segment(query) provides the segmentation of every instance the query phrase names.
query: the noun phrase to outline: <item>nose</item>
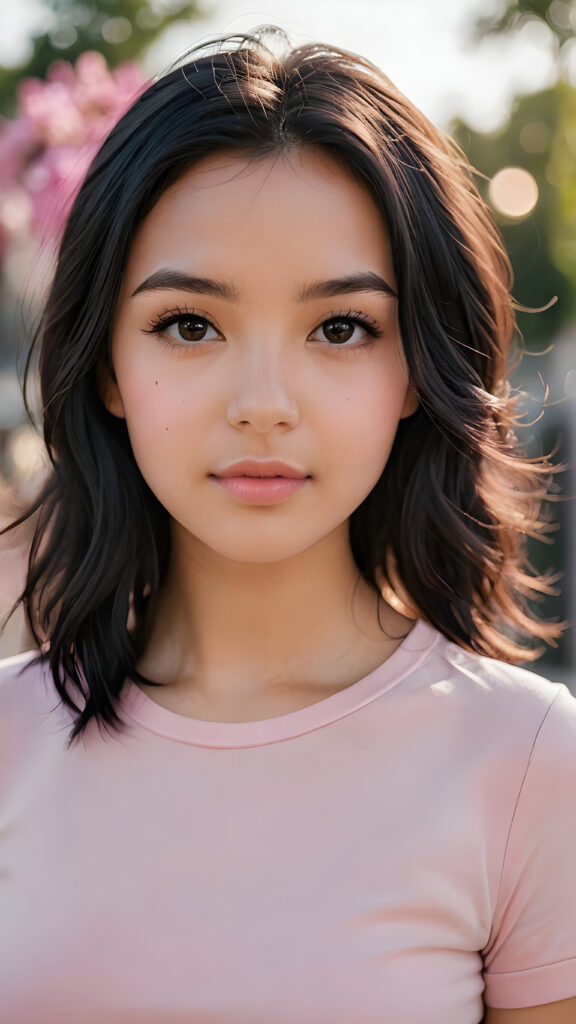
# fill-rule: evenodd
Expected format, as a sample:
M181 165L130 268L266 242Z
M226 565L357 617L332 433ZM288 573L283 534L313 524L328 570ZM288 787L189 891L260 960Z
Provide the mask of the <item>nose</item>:
M228 409L228 422L235 427L250 425L258 432L265 433L277 426L293 428L299 420L299 410L293 383L296 369L289 370L288 360L269 339L263 338L261 344L254 344L235 369Z

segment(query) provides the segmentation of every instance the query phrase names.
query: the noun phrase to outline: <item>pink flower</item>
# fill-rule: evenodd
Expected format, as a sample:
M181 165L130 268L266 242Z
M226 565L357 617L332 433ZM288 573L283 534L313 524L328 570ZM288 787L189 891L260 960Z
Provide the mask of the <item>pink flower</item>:
M91 161L105 137L128 106L146 86L146 80L136 65L126 62L111 73L102 54L89 50L78 57L74 66L63 60L56 61L48 69L45 80L30 78L21 81L18 91L19 110L15 121L0 120L0 208L15 185L24 189L31 200L33 212L32 227L38 232L59 235L71 205Z
M38 143L37 133L34 124L25 116L13 121L0 118L0 192L7 189L17 181L28 157Z
M86 144L81 147L65 146L45 150L42 155L27 171L25 177L25 185L32 202L32 228L43 235L59 236L61 232L73 201L81 185L90 163L98 148L98 144Z

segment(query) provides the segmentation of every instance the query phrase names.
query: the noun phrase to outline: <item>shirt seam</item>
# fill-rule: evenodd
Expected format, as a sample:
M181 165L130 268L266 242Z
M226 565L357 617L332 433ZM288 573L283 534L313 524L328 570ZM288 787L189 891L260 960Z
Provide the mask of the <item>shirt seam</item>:
M561 684L557 684L558 688L547 709L538 727L531 746L525 770L520 785L514 806L508 830L505 844L497 891L492 918L490 933L484 948L488 947L492 941L494 930L494 923L499 907L506 864L506 860L510 843L512 831L521 797L524 790L537 741L546 720L561 691ZM513 974L522 972L509 972Z
M486 977L503 977L513 975L519 975L532 972L550 967L559 966L573 962L576 963L576 955L559 961L555 961L535 966L536 967L522 969L517 971L495 972L488 969L483 972Z
M349 708L343 713L326 721L318 722L284 736L262 739L255 742L242 743L232 742L221 743L209 742L203 743L195 736L192 740L187 736L176 736L166 731L155 722L144 722L138 715L140 708L148 705L143 693L143 699L136 709L122 707L122 714L142 729L169 740L202 747L206 749L249 749L297 739L319 729L328 727L359 711L393 689L406 678L423 666L442 639L442 634L436 629L428 644L418 651L412 651L412 655L417 655L416 663L407 668L392 685L372 695L357 706ZM276 720L273 718L261 720L262 724ZM236 725L244 723L216 723ZM189 721L196 722L195 718ZM256 724L250 721L249 725ZM284 718L288 716L278 716Z

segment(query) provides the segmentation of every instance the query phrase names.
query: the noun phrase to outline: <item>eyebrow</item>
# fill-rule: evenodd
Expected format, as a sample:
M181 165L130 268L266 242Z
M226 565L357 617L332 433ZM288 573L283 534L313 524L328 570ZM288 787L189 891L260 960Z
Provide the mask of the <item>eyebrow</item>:
M209 278L188 275L168 268L161 268L150 275L136 288L131 297L147 291L166 290L180 290L201 293L225 299L232 302L239 302L240 292L231 284ZM397 294L381 276L372 271L363 271L332 279L313 282L300 288L295 300L300 304L319 299L335 296L342 293L379 292L397 298Z

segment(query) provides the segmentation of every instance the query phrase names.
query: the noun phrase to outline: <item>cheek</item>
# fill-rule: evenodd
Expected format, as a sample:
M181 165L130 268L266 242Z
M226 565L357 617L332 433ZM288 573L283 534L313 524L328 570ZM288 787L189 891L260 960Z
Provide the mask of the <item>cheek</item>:
M404 402L405 380L400 373L383 383L381 377L374 376L359 390L341 394L337 409L330 409L318 431L323 440L322 458L335 506L349 514L360 504L372 490L384 472L395 438Z
M360 385L342 393L337 403L328 410L322 431L325 437L334 439L332 447L333 457L339 461L345 460L353 471L356 463L359 470L371 464L379 464L382 469L390 451L397 431L404 404L407 385L403 370L399 367L385 374L376 371L366 376Z
M202 417L201 395L196 396L193 389L181 372L178 379L172 379L158 372L141 370L122 375L121 368L117 368L117 377L123 402L127 427L135 458L147 482L152 485L154 478L164 478L165 472L181 461L182 455L189 451L193 437L198 435L198 428Z

